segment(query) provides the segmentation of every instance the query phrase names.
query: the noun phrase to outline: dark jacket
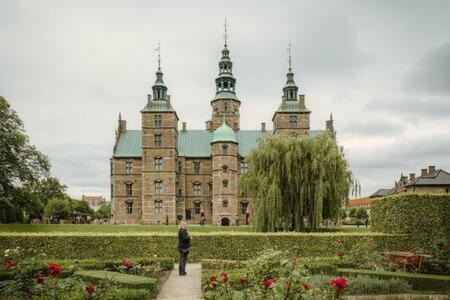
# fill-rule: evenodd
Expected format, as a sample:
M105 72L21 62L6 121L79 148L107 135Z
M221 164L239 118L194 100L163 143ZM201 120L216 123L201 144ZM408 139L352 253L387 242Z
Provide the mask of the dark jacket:
M178 250L184 252L188 252L190 247L190 243L191 239L186 229L180 229L178 232Z

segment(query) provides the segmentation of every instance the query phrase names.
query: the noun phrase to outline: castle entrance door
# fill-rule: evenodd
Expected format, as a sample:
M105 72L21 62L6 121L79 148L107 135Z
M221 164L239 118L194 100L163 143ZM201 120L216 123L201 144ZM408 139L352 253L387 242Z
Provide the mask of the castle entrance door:
M221 225L224 226L229 226L230 224L230 220L227 218L222 218L221 221Z

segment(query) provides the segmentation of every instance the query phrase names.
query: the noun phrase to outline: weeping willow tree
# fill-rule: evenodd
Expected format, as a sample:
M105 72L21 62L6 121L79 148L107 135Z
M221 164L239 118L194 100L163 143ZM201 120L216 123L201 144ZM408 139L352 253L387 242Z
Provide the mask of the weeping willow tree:
M285 230L293 229L297 231L308 229L315 230L323 219L331 219L339 217L341 207L348 198L350 190L355 183L342 150L327 132L316 137L309 137L303 138L280 136L269 136L259 141L257 146L246 159L249 165L249 170L241 179L241 187L247 194L253 198L253 222L256 230L266 232L281 227Z

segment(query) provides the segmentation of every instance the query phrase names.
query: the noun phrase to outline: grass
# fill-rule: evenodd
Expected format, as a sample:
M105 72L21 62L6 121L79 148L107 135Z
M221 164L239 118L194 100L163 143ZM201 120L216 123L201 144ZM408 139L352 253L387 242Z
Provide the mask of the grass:
M163 233L176 232L178 227L174 225L94 225L72 224L63 224L65 225L53 224L49 225L45 224L40 225L24 224L0 224L0 232L69 232L92 233L146 233L159 232ZM224 227L216 226L204 226L193 225L189 226L189 232L202 232L206 233L211 232L252 232L252 226L228 226ZM369 229L362 227L333 227L320 230L320 231L331 232L368 232Z
M100 270L88 270L86 271L78 271L73 275L80 277L85 281L99 282L103 280L109 281L124 287L133 288L145 288L156 292L156 279L152 278L133 275L116 272Z

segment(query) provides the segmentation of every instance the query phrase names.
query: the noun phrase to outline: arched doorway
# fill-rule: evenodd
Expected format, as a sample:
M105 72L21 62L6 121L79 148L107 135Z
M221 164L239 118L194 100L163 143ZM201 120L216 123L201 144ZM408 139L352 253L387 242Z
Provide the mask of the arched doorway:
M229 226L230 224L230 220L227 218L222 218L221 221L221 226Z

